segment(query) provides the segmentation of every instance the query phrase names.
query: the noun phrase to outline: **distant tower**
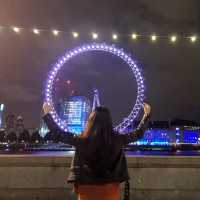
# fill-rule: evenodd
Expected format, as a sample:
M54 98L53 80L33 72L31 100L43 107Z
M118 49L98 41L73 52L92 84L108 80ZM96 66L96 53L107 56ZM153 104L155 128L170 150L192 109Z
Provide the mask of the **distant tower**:
M23 132L25 128L24 127L24 121L22 117L22 116L19 115L16 119L15 125L15 129L17 137L19 137L22 132Z
M44 111L43 113L43 108L41 109L40 118L40 123L39 128L38 132L39 130L39 134L43 139L49 131L49 130L44 120L43 121L43 117L44 113L43 115Z
M25 129L24 128L24 121L21 115L19 115L16 120L16 124L14 125L16 125L16 129L21 128Z
M41 119L39 131L39 133L41 137L45 137L45 136L49 131L49 130L46 124L43 119L42 117Z
M15 130L16 116L14 114L10 114L6 116L5 123L5 127L7 132L11 132Z
M93 111L96 107L100 106L99 94L97 89L95 89L93 90L94 94L93 103L92 109Z

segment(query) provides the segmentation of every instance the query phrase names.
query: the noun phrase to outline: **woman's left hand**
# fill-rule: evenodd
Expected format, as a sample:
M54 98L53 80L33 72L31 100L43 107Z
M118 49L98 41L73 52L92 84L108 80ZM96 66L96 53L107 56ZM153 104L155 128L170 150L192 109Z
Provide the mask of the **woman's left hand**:
M52 110L52 108L48 103L44 102L43 107L44 114L47 114L51 112Z

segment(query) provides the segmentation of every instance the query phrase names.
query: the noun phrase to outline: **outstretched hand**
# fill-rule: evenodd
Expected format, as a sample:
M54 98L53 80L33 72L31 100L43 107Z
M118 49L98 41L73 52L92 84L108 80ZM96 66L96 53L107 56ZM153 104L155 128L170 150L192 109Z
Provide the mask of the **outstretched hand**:
M145 116L149 116L151 111L151 106L149 104L145 103L143 105L144 114Z
M43 107L44 114L47 114L51 112L52 110L52 108L48 103L44 102Z

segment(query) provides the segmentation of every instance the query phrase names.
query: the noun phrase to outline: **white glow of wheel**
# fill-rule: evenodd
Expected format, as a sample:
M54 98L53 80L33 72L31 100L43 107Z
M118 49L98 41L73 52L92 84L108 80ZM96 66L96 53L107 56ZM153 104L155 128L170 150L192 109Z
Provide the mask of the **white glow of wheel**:
M51 70L47 79L45 90L45 100L48 104L52 106L53 110L51 114L54 120L61 129L67 132L68 131L66 127L66 122L61 120L56 111L54 107L54 104L52 98L52 89L54 80L58 72L64 65L66 63L72 58L73 58L77 55L81 54L85 52L96 51L101 51L109 53L114 55L120 58L127 63L131 70L131 71L135 77L137 84L137 95L136 102L135 102L131 111L126 118L124 118L122 122L118 124L115 128L116 131L122 132L129 126L133 123L133 121L137 116L143 104L144 96L144 80L140 69L135 62L131 57L131 56L125 53L123 49L118 48L113 45L109 45L104 43L90 43L92 44L88 44L81 46L77 47L71 50L66 52L63 56L61 56L58 60L53 66Z

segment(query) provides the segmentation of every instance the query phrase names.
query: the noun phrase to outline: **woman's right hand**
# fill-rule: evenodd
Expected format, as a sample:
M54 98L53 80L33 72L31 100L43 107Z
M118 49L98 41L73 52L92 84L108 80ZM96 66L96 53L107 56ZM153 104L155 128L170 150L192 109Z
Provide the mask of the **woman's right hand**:
M44 114L47 114L51 112L52 110L52 108L48 103L44 102L43 107Z
M146 117L150 115L151 110L151 106L149 105L150 104L144 103L143 107L144 111L144 116Z
M144 126L148 120L150 115L151 110L151 106L149 104L145 103L144 102L143 107L144 113L139 125L138 124L138 129L141 129L143 127L144 129Z

